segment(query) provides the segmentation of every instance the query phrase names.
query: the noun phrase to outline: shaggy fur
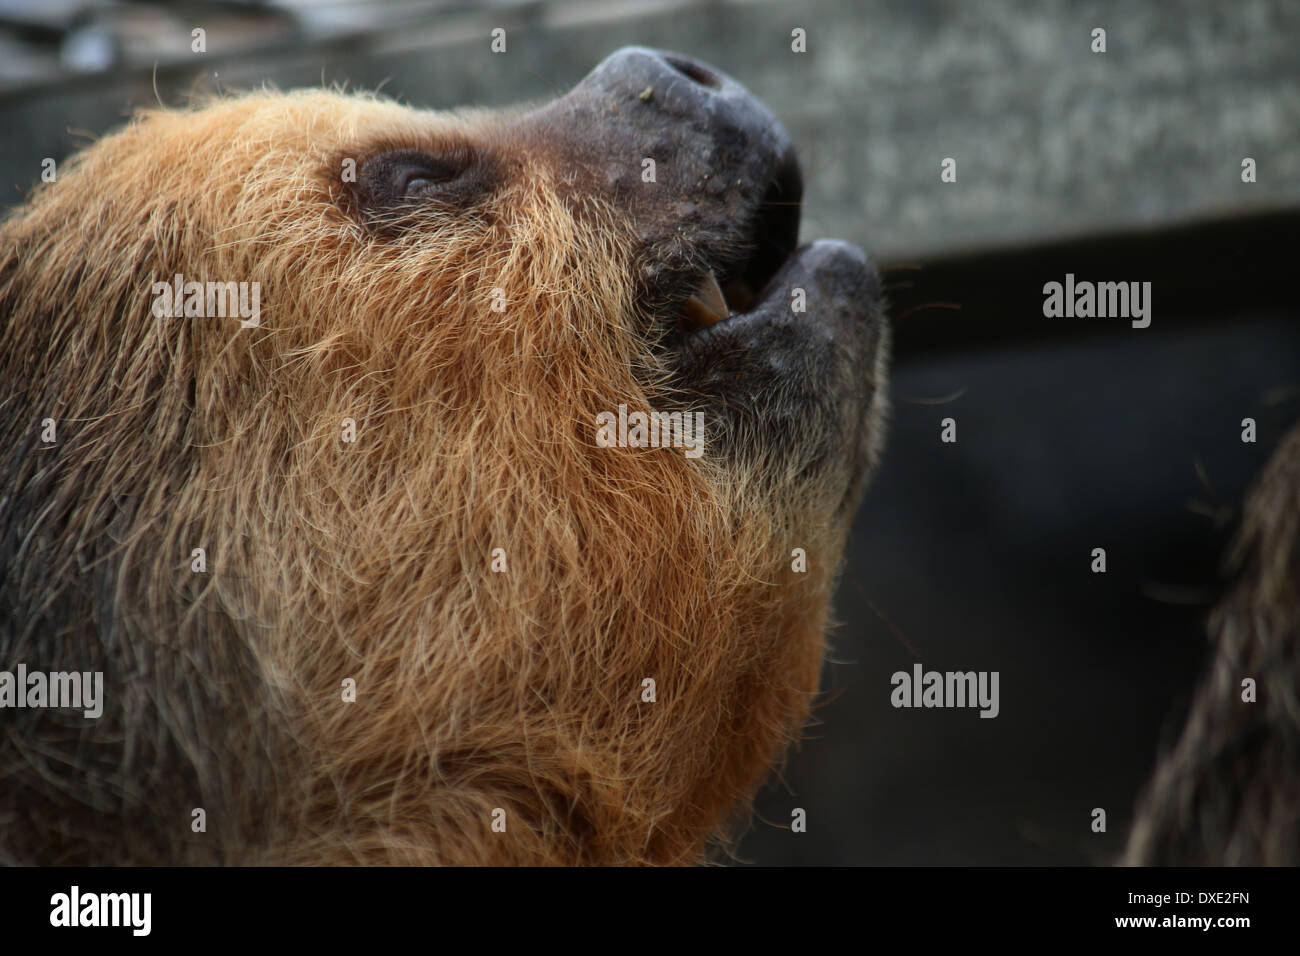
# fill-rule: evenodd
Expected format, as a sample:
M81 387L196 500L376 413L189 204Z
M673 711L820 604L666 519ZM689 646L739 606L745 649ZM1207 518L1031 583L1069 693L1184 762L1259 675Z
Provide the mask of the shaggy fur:
M1216 656L1195 698L1180 741L1161 764L1139 808L1126 857L1127 863L1142 865L1300 865L1300 693L1295 680L1300 671L1300 431L1295 429L1285 438L1250 493L1232 560L1237 581L1209 619ZM1244 678L1256 681L1256 701L1243 701Z
M49 863L684 863L696 861L800 727L817 684L830 589L849 520L842 482L809 480L797 456L777 473L658 449L594 448L594 416L621 403L648 409L662 397L630 276L631 227L600 201L566 202L544 154L520 148L510 152L506 184L473 217L423 210L421 229L383 236L350 217L339 163L396 143L494 142L500 116L427 114L363 96L252 94L191 111L151 111L73 159L0 230L4 457L0 515L0 661L42 670L104 670L106 710L99 722L50 710L8 711L0 749L0 860ZM153 317L150 287L179 273L188 280L261 282L261 327L240 329L238 319ZM808 574L791 573L793 547L808 550ZM57 421L57 444L39 442L44 418ZM207 573L189 569L195 547L207 549ZM190 832L194 807L206 809L207 832ZM507 832L491 831L493 808L506 810ZM492 549L505 549L507 572L491 571ZM340 699L343 679L356 679L357 702ZM645 677L657 681L657 702L641 701ZM489 308L494 288L506 290L506 312ZM347 418L357 422L356 444L340 440Z

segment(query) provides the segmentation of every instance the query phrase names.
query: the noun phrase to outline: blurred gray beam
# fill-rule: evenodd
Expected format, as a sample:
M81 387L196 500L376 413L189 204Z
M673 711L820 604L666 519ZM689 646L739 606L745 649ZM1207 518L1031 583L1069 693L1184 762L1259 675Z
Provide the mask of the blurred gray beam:
M903 260L959 250L1161 225L1213 216L1300 207L1300 4L1257 0L1136 4L1119 0L1032 2L1028 0L812 0L802 3L676 1L531 4L430 18L423 22L315 44L225 53L220 34L209 34L207 57L157 70L157 88L165 103L183 103L189 91L242 88L269 82L284 88L346 82L349 88L376 88L417 106L494 105L546 99L570 86L607 53L631 42L671 48L700 57L737 77L773 106L801 145L808 187L805 235L834 235L861 243L880 259ZM155 103L153 70L143 69L0 95L0 181L11 204L36 179L43 156L63 157L86 139L69 130L101 133L121 123L131 108ZM491 53L489 33L496 26L507 30L507 53ZM957 161L957 183L940 182L940 163L947 156ZM807 54L790 51L793 28L807 30ZM1242 158L1257 161L1257 183L1241 182ZM1092 29L1106 29L1107 53L1090 51Z

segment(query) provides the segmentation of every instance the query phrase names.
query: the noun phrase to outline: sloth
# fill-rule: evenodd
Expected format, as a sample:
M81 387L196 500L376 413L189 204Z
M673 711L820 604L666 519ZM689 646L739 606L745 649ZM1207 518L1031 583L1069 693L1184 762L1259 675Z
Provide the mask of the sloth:
M766 107L723 73L679 55L632 47L611 55L566 96L532 111L434 113L331 91L243 94L181 110L150 110L73 158L0 227L0 430L0 669L102 679L99 717L9 683L0 742L0 861L51 864L676 864L699 862L734 833L756 788L799 732L817 688L830 598L849 526L883 442L889 334L877 272L861 251L838 241L798 242L803 183L790 137Z
M73 158L0 227L0 816L0 863L60 864L689 864L734 838L756 789L799 733L817 689L832 591L851 520L882 450L890 335L877 271L857 248L829 240L798 244L802 181L791 139L767 108L717 69L676 54L634 47L612 54L566 96L533 111L426 113L371 96L318 91L237 95L185 110L151 110ZM1229 594L1210 619L1217 652L1177 747L1163 758L1140 804L1124 863L1299 863L1300 432L1287 439L1249 497ZM1258 702L1242 700L1246 677L1258 681Z
M1229 555L1230 583L1222 600L1210 615L1208 630L1213 643L1212 662L1196 692L1181 737L1159 765L1138 806L1124 861L1131 865L1300 865L1300 689L1295 676L1300 672L1300 428L1295 428L1283 439L1247 497L1236 541Z

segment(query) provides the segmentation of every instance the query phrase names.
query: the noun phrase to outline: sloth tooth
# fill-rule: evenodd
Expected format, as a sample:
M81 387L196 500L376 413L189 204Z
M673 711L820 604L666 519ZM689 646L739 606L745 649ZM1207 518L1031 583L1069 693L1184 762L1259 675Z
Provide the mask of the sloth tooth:
M689 329L698 329L712 325L729 317L730 313L721 289L713 272L709 271L705 276L696 290L683 306L683 315L684 325Z

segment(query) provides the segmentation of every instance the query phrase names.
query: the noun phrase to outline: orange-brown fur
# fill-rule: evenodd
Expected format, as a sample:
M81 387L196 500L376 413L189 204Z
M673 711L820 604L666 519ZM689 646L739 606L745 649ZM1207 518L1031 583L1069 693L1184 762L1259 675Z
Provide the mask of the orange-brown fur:
M9 592L43 597L3 609L19 616L5 663L43 658L55 669L138 661L109 674L103 723L69 734L11 735L0 766L14 785L0 800L0 858L43 862L464 863L684 863L698 860L802 722L817 684L828 596L846 530L837 489L801 485L667 449L595 448L593 422L598 411L652 405L659 380L636 326L627 223L594 200L575 216L542 149L513 151L508 185L475 217L432 216L418 236L380 241L346 215L338 163L398 139L424 143L490 141L502 127L498 115L422 113L365 96L252 94L192 110L150 112L75 158L0 230L6 433L21 480L6 489ZM149 289L179 272L188 279L261 282L261 327L241 329L237 318L154 318ZM58 421L59 442L45 447L34 440L44 418ZM808 549L808 574L789 570L793 547ZM207 548L207 574L189 570L193 548ZM191 833L191 808L207 809L207 832ZM491 831L492 809L506 809L507 832ZM491 571L492 549L505 549L507 572ZM341 700L341 681L355 678L357 702ZM657 681L657 702L641 701L645 677ZM356 444L340 441L346 418L357 422ZM489 308L494 288L508 296L503 314Z

